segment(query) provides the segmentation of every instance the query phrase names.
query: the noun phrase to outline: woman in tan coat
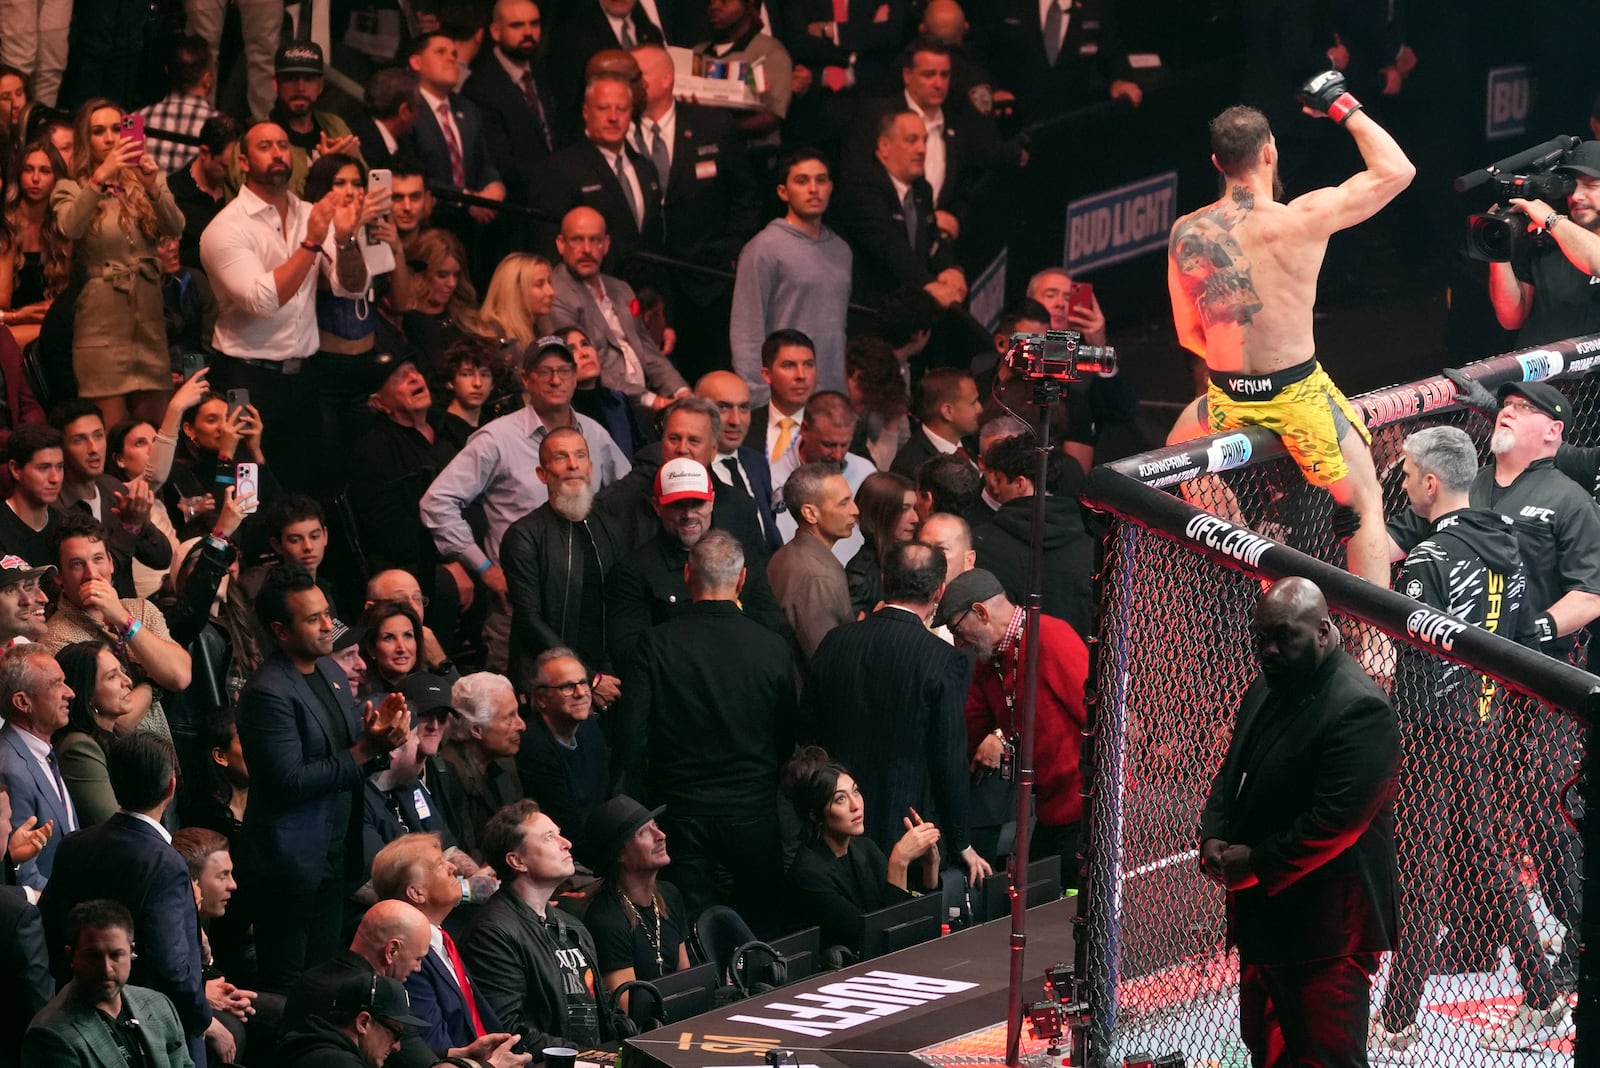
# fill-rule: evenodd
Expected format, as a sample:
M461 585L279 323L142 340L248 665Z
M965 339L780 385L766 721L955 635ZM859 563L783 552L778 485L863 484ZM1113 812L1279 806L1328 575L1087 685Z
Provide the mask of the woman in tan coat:
M75 244L76 262L88 276L75 305L73 364L80 395L96 401L109 427L136 413L146 419L157 418L172 388L156 250L160 236L181 236L185 219L167 188L166 179L140 143L129 140L121 131L122 110L104 98L87 101L75 114L72 177L58 182L51 198L59 229Z

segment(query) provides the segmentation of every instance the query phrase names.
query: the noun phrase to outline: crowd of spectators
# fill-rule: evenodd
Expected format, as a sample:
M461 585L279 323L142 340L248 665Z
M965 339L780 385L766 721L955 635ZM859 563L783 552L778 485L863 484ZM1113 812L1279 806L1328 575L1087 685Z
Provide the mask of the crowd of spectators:
M279 25L277 2L239 2L247 110L219 91L223 4L191 4L186 31L163 41L164 89L73 73L49 0L32 28L1 25L0 110L5 196L0 216L0 491L0 822L5 825L4 947L17 988L0 1018L0 1064L129 1063L525 1064L551 1045L592 1046L618 1038L612 989L688 967L695 915L728 904L761 937L815 925L850 948L863 914L912 893L942 894L966 923L967 890L1003 864L1017 832L1070 859L1078 808L1075 752L1062 752L1037 829L1008 827L998 753L1009 745L1023 594L1011 511L1052 492L1052 566L1065 569L1050 716L1064 739L1082 719L1084 599L1093 561L1088 523L1067 488L1091 462L1104 407L1074 400L1073 450L1044 488L1014 470L1031 448L1020 412L984 410L1003 340L973 319L957 244L974 189L986 171L1026 165L992 102L1033 114L1115 95L1137 103L1110 9L1039 13L1040 62L1074 68L1069 94L1007 94L957 3L771 3L482 0L403 20L354 101L337 92L322 48ZM1099 307L1027 302L1005 320L1104 332ZM110 26L79 4L71 41ZM107 1023L87 1049L79 1020Z

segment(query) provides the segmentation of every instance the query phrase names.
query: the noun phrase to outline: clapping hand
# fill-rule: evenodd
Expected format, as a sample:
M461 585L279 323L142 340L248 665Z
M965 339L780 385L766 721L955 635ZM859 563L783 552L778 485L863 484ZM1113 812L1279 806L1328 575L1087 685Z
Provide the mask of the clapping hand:
M391 752L405 743L409 735L410 716L404 696L398 693L389 693L375 709L370 701L365 704L363 712L364 740L369 742L370 748L377 753Z
M115 499L111 509L112 513L130 530L139 530L148 519L154 504L154 493L148 482L141 478L125 484L125 490L115 494Z

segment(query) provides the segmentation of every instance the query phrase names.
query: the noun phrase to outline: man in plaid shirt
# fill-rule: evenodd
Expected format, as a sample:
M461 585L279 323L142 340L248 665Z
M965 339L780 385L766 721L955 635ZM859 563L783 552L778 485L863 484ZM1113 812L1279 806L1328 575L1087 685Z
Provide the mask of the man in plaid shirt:
M204 39L196 35L178 37L167 67L170 83L169 92L164 98L140 111L147 128L197 137L204 122L217 111L210 101L214 78L211 66L211 50ZM163 173L171 174L188 165L198 153L198 147L148 134L147 150Z

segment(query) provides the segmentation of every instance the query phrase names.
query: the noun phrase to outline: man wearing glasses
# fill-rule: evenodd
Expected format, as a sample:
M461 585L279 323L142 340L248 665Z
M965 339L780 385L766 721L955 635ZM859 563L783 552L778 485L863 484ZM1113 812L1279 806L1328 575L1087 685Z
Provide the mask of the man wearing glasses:
M541 653L530 670L532 711L517 757L517 766L526 791L554 821L577 835L581 834L590 812L610 797L610 748L598 714L605 706L595 691L595 681L603 677L597 672L591 674L573 649L557 647Z
M460 563L493 595L485 631L490 669L504 671L508 661L510 627L507 579L499 564L501 542L509 526L547 502L548 487L532 475L540 464L539 448L547 433L558 427L576 427L590 445L591 483L596 491L625 475L632 466L598 422L574 410L571 403L576 386L576 361L569 348L556 337L544 337L530 344L517 363L528 404L479 428L433 482L421 499L421 514L443 559ZM466 517L467 508L481 499L487 531L481 546L475 538Z

